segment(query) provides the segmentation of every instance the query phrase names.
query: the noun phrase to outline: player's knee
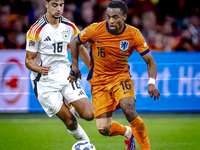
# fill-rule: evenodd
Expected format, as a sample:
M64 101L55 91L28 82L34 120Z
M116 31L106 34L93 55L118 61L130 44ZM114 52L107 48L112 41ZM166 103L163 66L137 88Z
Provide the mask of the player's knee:
M86 120L89 121L93 120L94 118L94 114L95 113L91 112L87 114Z
M81 118L82 118L88 121L90 121L94 119L94 113L92 112L84 112L81 116L80 114Z
M129 122L133 120L138 116L135 110L134 110L128 109L130 110L126 110L126 112L124 112L126 117Z
M101 126L98 126L98 129L99 133L105 136L108 136L110 132L111 128L111 126L109 125L105 125Z
M98 130L101 135L108 136L110 131L109 129L98 129Z

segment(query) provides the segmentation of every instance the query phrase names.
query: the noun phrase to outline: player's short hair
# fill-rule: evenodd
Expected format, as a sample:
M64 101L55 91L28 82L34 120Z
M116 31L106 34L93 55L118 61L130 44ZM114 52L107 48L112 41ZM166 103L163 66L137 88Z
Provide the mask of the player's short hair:
M112 1L108 4L109 9L110 8L120 8L123 13L123 14L127 14L127 7L126 3L120 0L114 0Z

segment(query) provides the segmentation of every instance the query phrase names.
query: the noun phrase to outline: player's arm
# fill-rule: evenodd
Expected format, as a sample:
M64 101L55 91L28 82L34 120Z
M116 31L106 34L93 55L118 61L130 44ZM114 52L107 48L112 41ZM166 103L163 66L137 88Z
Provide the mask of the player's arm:
M44 75L48 75L49 69L50 71L51 66L39 66L34 60L36 56L37 53L29 51L26 51L26 55L25 62L26 67L31 70L42 74Z
M90 57L87 50L83 45L84 44L82 44L78 46L78 49L79 55L81 59L88 68L89 68L90 64Z
M157 66L153 57L151 53L150 52L146 54L142 56L142 57L147 64L148 72L149 79L148 88L148 92L152 98L153 96L155 101L157 97L158 100L160 96L160 93L155 86L155 82L157 74Z
M70 74L68 78L69 82L74 82L74 81L76 82L78 78L80 78L79 74L80 72L79 73L78 58L80 53L79 51L81 48L80 47L82 43L79 42L78 37L75 37L70 43L71 52L72 68ZM85 58L82 59L81 57L81 59L84 61ZM85 63L88 65L88 62ZM84 56L83 54L82 56Z

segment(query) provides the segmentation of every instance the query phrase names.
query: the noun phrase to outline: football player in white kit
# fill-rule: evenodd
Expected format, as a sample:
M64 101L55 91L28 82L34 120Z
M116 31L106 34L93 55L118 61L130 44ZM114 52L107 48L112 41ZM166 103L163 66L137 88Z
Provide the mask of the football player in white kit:
M33 88L38 100L46 113L50 117L55 114L63 121L66 126L69 133L71 135L77 140L83 140L90 141L87 135L80 125L78 124L76 119L72 112L71 112L68 104L71 104L73 106L71 110L76 110L76 111L80 117L88 121L94 120L93 107L90 101L81 87L79 82L70 83L67 79L71 70L70 67L71 64L68 59L67 46L78 33L80 32L76 26L71 22L67 19L62 16L63 11L64 7L64 0L45 0L44 4L47 9L47 13L45 14L33 24L27 33L26 55L25 64L27 68L31 70L31 79ZM89 67L89 54L82 44L81 46L78 47L81 51L79 55L85 64ZM80 74L76 74L79 76Z

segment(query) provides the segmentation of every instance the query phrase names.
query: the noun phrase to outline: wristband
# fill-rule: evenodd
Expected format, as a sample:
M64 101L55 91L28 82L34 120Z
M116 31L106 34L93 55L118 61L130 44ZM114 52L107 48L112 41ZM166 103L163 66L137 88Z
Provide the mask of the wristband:
M155 79L153 78L149 78L148 84L152 84L155 85Z
M71 69L70 74L72 76L76 77L77 80L80 76L81 78L81 72L80 71L76 73Z

